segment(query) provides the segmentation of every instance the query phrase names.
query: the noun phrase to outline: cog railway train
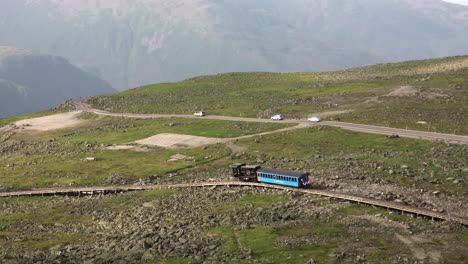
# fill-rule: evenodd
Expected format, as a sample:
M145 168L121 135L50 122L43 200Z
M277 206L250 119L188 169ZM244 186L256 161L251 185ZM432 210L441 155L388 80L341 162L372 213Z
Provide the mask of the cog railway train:
M292 171L262 168L257 165L247 165L243 163L237 163L230 165L232 172L233 177L237 178L242 181L262 182L295 187L305 187L310 184L309 179L310 173L306 172L298 172Z

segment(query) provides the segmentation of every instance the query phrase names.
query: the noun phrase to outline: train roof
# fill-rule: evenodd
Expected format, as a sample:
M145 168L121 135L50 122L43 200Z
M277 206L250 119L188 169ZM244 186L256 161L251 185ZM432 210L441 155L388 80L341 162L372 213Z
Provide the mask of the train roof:
M295 177L300 177L304 175L310 175L310 173L306 172L302 172L283 170L274 169L264 168L260 168L262 169L258 169L257 172L269 173L272 174L288 176Z
M232 168L236 168L240 166L244 166L246 164L244 163L235 163L229 166Z
M261 167L258 165L245 165L243 166L242 167L242 168L247 169L258 169Z
M232 168L235 168L242 167L242 169L255 169L255 170L260 168L260 166L258 165L247 165L244 163L235 163L229 166Z

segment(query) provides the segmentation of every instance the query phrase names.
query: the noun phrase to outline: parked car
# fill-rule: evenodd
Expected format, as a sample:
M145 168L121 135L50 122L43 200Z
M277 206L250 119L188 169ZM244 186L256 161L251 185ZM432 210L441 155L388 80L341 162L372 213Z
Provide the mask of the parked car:
M195 112L194 115L195 116L201 116L199 117L203 116L206 116L206 112L200 111L199 112Z
M283 119L282 115L278 114L273 116L270 118L273 120L283 120Z
M319 117L310 117L312 118L308 118L308 121L315 122L319 122L323 120Z

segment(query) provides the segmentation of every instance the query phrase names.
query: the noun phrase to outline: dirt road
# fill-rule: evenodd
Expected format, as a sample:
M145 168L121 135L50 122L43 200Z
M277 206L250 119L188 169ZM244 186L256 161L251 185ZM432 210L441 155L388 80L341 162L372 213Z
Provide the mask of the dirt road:
M435 140L442 141L450 143L463 144L468 144L468 136L455 135L449 134L445 134L432 132L428 132L412 130L400 129L396 128L367 125L351 123L332 121L324 121L320 123L323 125L327 125L355 131L370 133L374 134L393 135L397 135L401 137L413 138L431 140Z
M325 121L318 123L313 123L306 120L286 119L282 121L276 121L268 119L251 118L220 116L209 115L202 117L196 117L192 115L159 114L142 114L120 113L113 113L101 110L91 108L84 102L86 98L71 100L69 103L77 109L94 113L99 115L125 117L136 118L157 118L172 117L197 118L234 121L271 123L282 122L304 124L327 125L349 130L374 134L391 135L398 135L399 137L403 137L420 139L440 141L457 144L468 144L468 136L455 135L449 134L411 130L386 127L350 123L334 121Z

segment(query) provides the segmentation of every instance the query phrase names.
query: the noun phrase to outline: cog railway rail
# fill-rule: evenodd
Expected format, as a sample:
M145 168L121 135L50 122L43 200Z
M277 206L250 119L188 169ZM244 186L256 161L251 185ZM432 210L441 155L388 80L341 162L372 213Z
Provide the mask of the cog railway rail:
M225 181L221 182L211 182L189 183L174 184L152 185L130 185L114 186L92 187L74 187L52 188L37 189L7 192L0 192L0 197L36 196L45 196L66 195L75 196L101 194L118 193L134 191L139 191L156 189L194 187L238 186L244 186L268 188L323 196L343 200L374 206L409 214L415 216L421 216L436 220L454 221L464 226L468 226L468 219L464 218L456 217L441 213L393 202L374 199L345 194L331 191L314 189L295 188L277 185L260 183L235 181Z

